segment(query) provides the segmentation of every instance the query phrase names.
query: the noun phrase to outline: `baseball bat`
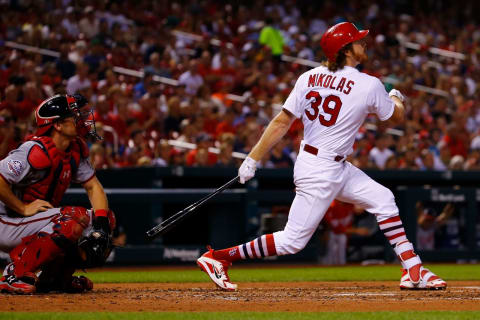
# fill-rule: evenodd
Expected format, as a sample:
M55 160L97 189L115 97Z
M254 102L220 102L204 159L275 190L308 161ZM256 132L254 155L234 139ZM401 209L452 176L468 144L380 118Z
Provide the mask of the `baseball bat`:
M146 237L152 239L166 233L174 227L179 224L180 221L189 216L200 206L207 201L212 198L216 195L220 193L233 184L239 179L239 175L235 177L209 194L203 198L190 205L178 212L173 215L156 226L146 232Z

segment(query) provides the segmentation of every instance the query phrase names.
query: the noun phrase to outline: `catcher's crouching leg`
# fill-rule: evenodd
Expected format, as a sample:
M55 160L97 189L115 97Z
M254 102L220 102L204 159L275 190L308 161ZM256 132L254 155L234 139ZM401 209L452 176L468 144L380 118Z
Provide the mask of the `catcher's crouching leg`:
M36 287L37 287L37 292L41 292L43 293L53 291L58 291L70 293L80 293L92 290L93 288L93 282L85 276L72 276L76 269L74 266L76 258L73 254L66 254L68 255L58 257L42 268L42 271L39 276Z
M86 209L82 207L64 207L60 209L60 215L56 217L52 220L53 226L53 231L51 234L42 232L23 238L22 243L13 249L10 253L12 261L6 268L3 276L0 282L0 290L4 292L24 294L33 293L36 291L37 279L35 272L61 256L76 249L76 244L78 240L82 235L83 230L88 227L90 221L90 217Z

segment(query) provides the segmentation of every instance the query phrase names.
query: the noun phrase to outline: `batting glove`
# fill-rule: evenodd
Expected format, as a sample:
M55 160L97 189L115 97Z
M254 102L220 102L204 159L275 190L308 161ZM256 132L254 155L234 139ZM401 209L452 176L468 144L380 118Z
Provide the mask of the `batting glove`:
M239 178L239 182L243 184L247 181L254 177L256 168L256 162L253 158L249 157L247 157L243 162L240 167L238 172Z
M402 93L398 90L396 89L392 89L389 93L390 98L391 97L394 96L401 100L402 102L406 99L405 98Z

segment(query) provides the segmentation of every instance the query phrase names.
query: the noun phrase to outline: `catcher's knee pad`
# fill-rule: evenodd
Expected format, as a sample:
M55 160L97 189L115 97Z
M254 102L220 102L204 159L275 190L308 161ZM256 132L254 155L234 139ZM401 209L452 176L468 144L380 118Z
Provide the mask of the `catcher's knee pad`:
M60 211L60 215L52 220L54 224L52 238L60 247L64 248L69 246L75 243L81 237L84 230L88 227L90 220L90 216L86 208L80 207L62 207Z

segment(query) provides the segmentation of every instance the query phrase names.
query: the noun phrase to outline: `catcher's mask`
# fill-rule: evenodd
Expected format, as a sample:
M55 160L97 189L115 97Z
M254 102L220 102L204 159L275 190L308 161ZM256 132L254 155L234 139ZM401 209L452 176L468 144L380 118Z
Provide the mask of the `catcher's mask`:
M88 139L101 140L101 137L96 132L95 122L93 113L93 109L87 110L82 110L87 104L87 99L78 93L73 95L56 95L47 99L38 106L35 113L37 128L35 135L38 136L49 135L54 123L70 117L74 118L77 130L77 134L81 137Z

